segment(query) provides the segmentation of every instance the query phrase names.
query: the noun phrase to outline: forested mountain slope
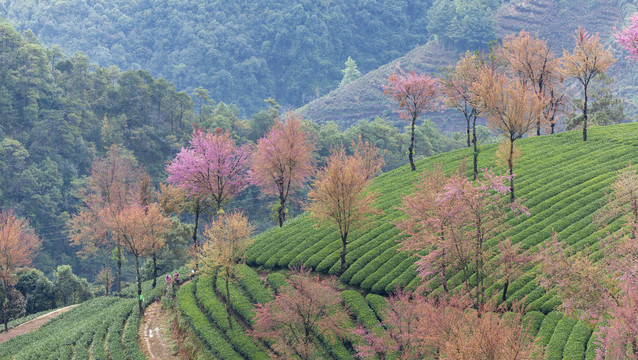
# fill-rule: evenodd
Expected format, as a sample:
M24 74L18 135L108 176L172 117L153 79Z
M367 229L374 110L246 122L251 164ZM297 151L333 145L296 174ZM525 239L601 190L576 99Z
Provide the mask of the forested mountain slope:
M164 176L165 162L186 143L192 128L193 103L189 95L175 90L174 86L163 79L156 79L144 70L122 72L114 68L92 68L86 55L79 53L70 58L57 57L32 37L19 35L8 23L0 22L0 205L6 209L11 208L28 219L38 235L46 240L36 265L47 273L64 263L71 264L82 274L86 269L78 268L74 249L68 246L65 222L78 209L79 201L73 192L90 171L92 159L102 155L108 145L118 144L128 149L143 166L157 179Z
M117 65L122 69L144 69L158 77L163 77L176 84L177 88L190 91L199 86L207 88L215 100L238 104L249 115L261 109L263 99L271 97L283 104L298 106L336 87L342 77L341 70L348 56L352 56L365 73L404 54L416 45L427 42L426 17L431 0L385 2L381 1L279 1L251 0L233 1L221 0L171 1L165 0L143 1L117 0L16 1L4 0L0 3L0 14L22 31L29 29L46 45L58 45L68 54L81 50L101 66Z
M573 32L580 24L591 32L600 32L603 42L612 46L619 61L611 71L612 76L623 74L614 85L615 94L633 102L636 95L636 65L630 66L611 37L614 26L619 27L628 16L636 11L636 4L630 0L576 1L542 0L514 0L510 1L476 0L457 2L445 0L340 2L326 1L321 2L207 1L170 2L165 0L147 1L68 0L64 1L19 1L1 0L0 14L21 31L29 29L46 45L58 45L68 55L80 49L101 66L117 65L122 69L145 69L155 76L174 82L177 88L191 93L198 85L208 89L214 100L237 104L244 115L255 113L263 108L263 99L273 96L281 105L298 107L311 102L304 109L307 116L321 123L333 120L347 127L359 120L384 116L397 121L393 103L383 98L380 91L381 82L399 65L404 68L436 73L438 68L455 63L459 52L486 47L488 42L524 28L548 40L556 55L562 54L563 48L571 50ZM341 71L348 56L353 57L363 75L378 68L376 73L336 90L343 75ZM435 121L449 128L450 114L431 114ZM382 66L411 50L413 51L390 66Z

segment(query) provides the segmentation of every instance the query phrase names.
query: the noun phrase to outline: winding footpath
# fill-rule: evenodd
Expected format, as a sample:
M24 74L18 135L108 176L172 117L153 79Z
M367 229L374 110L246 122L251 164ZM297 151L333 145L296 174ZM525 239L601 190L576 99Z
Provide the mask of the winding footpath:
M160 302L155 301L146 308L141 328L140 341L146 351L149 359L168 360L179 360L180 358L174 352L171 345L170 331L169 327L168 320L162 311Z
M77 306L77 304L55 310L31 320L26 322L25 323L8 330L9 331L0 333L0 344L10 340L13 338L36 330L54 318L68 311Z

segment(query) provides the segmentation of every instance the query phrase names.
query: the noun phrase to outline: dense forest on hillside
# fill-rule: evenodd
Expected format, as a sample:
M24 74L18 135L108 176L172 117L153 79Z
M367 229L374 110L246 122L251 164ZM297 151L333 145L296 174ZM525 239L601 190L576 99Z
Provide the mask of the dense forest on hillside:
M29 29L46 45L59 45L67 55L79 50L87 53L92 60L101 66L117 65L122 69L142 69L176 84L177 89L190 91L199 86L208 89L215 100L235 103L247 114L258 112L263 99L271 97L284 105L297 107L336 88L342 77L343 63L351 56L364 74L404 54L415 46L426 43L431 37L439 37L462 48L483 45L495 38L493 13L499 2L494 0L474 0L455 3L441 0L394 1L390 3L382 1L252 1L136 1L120 0L16 1L2 0L0 4L0 14L22 31Z

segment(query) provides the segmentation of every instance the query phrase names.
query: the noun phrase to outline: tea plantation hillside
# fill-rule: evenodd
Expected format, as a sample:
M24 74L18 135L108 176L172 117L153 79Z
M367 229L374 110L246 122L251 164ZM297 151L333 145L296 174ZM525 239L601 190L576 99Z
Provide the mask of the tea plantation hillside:
M101 296L85 302L71 310L56 317L35 331L18 336L0 345L0 359L31 359L35 360L54 359L97 359L130 360L146 359L146 356L138 344L138 330L140 323L140 314L138 310L137 289L132 286L123 291L123 298ZM159 279L161 285L155 289L151 289L151 280L143 284L144 307L158 298L164 289L162 279Z
M524 248L532 248L552 238L552 231L557 231L559 239L578 249L596 244L601 235L592 223L591 215L602 205L607 190L617 171L638 159L638 124L623 124L617 126L592 128L592 138L583 144L580 132L568 132L555 135L527 138L520 141L522 156L515 168L515 188L517 197L525 199L524 204L529 208L531 216L509 219L510 230L501 235L511 237L512 243L522 243ZM349 238L346 260L346 270L339 279L343 282L374 293L386 294L402 286L413 287L418 281L413 257L398 251L399 230L393 225L403 214L398 208L403 196L410 192L419 172L440 164L444 171L451 172L467 157L469 171L472 171L470 149L461 149L422 160L418 163L416 172L411 172L408 165L376 177L372 187L381 194L376 205L384 211L368 227ZM292 220L282 228L275 228L258 236L248 255L248 262L251 266L272 269L284 268L301 263L320 272L334 274L338 272L341 243L336 231L317 229L314 222L306 213ZM518 279L508 290L508 299L520 299L526 296L533 309L549 313L557 300L537 286L532 273ZM483 148L479 158L479 168L494 167L496 146ZM451 283L460 282L460 275L450 278ZM496 245L499 239L490 239L490 245Z
M187 340L182 342L182 349L189 358L205 359L260 360L268 359L272 346L269 342L256 341L247 334L254 327L255 303L265 303L271 300L280 287L286 286L286 276L278 272L270 273L263 282L251 267L243 267L239 278L230 285L232 329L229 325L226 304L225 282L222 277L203 276L182 286L177 295L177 304L180 328ZM538 340L544 353L542 359L593 359L595 354L592 333L586 323L565 317L560 312L552 311L546 315L539 311L529 311L523 321L530 324L529 330ZM351 313L349 328L353 329L360 325L381 332L388 330L379 326L384 318L384 309L387 304L385 297L375 294L364 295L357 291L350 289L341 292L340 297ZM322 359L349 360L355 359L354 345L361 340L357 335L350 334L340 341L327 339L316 333L313 338L313 342L320 351Z

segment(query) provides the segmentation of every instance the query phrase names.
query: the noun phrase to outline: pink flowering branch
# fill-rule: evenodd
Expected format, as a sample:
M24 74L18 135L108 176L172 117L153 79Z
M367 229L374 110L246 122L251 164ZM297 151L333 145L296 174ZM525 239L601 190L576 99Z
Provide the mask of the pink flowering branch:
M631 24L625 28L620 31L616 31L615 36L618 41L625 49L628 53L627 59L632 60L638 62L638 13L630 17Z

